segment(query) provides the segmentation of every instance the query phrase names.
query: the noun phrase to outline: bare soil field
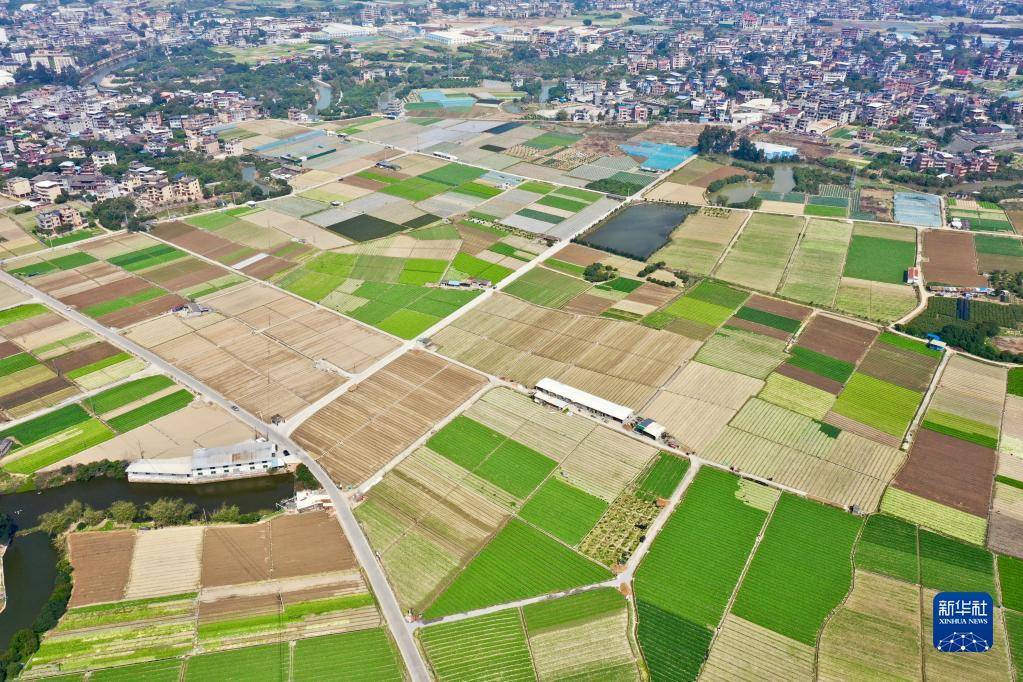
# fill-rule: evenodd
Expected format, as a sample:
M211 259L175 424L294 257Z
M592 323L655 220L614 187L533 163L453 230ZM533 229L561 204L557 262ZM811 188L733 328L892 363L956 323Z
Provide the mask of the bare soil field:
M708 173L698 178L690 183L692 186L706 188L714 181L738 175L752 177L754 174L747 170L741 168L729 166L724 166Z
M989 520L987 544L989 548L997 552L1023 558L1023 490L1003 483L996 483L993 502ZM1002 454L1002 458L1015 456Z
M859 367L859 371L872 376L915 391L926 392L938 363L937 359L885 344L875 344L868 352Z
M967 232L960 232L948 230L927 230L922 233L922 267L926 282L946 285L970 287L987 285L987 280L978 274L978 266L973 235Z
M816 314L803 330L798 339L799 346L848 362L856 364L867 350L878 334L877 329L856 324L821 314Z
M583 293L570 300L562 309L567 312L584 315L597 316L609 308L613 302L607 299L589 294Z
M991 488L997 462L996 453L990 449L925 429L920 429L911 448L907 462L891 484L897 488L962 511L983 517L987 516L991 498Z
M122 351L106 341L101 341L66 355L54 359L51 363L52 367L59 373L63 373L86 366L103 359L116 355Z
M645 283L627 295L625 300L633 301L637 303L652 305L658 307L666 304L678 296L678 290L649 283Z
M736 317L732 317L725 323L729 326L775 338L783 341L787 341L791 338L792 334L786 331Z
M777 299L770 298L754 293L750 297L743 305L747 307L783 316L792 319L803 321L813 312L811 308L803 306Z
M207 529L203 539L201 583L202 587L228 585L266 580L270 578L270 533L268 524L256 524L247 526L215 526Z
M340 526L333 514L324 511L278 516L269 521L272 547L272 562L271 575L275 579L355 569L357 564L351 548L343 534Z
M570 243L555 254L554 258L560 260L584 267L603 260L609 257L607 253L578 244Z
M91 604L117 601L123 599L128 581L136 539L134 531L109 531L90 533L73 533L69 535L69 558L74 568L74 584L69 606L73 608Z
M131 563L130 576L124 597L128 599L137 599L193 592L198 589L200 574L200 554L204 529L198 526L181 526L139 533Z
M131 325L143 320L158 316L186 303L186 299L175 294L169 294L155 299L110 313L96 319L105 325L116 329Z
M293 434L295 440L312 453L336 481L346 484L360 483L398 455L485 384L483 377L431 355L416 350L403 355L383 369L345 393L304 422Z

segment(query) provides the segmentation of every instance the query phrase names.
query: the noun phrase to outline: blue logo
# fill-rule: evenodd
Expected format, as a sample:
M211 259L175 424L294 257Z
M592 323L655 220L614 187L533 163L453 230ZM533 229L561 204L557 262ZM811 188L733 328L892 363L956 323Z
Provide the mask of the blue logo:
M933 646L938 650L944 652L986 652L994 645L994 607L992 598L988 593L978 592L942 592L935 596L933 602Z

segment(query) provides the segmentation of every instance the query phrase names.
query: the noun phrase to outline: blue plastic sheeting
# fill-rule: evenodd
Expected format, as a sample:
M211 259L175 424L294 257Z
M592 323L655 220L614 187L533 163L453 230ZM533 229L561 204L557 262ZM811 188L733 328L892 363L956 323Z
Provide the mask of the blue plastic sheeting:
M927 227L941 227L942 223L940 207L940 200L937 195L907 192L896 192L894 199L894 209L896 222Z
M628 154L647 158L642 165L656 170L664 171L672 169L687 159L695 155L697 151L697 147L681 147L673 144L642 141L634 144L620 144L619 147Z
M463 95L461 96L450 96L438 90L424 90L419 93L422 101L438 103L445 108L470 107L474 105L476 101L473 97Z

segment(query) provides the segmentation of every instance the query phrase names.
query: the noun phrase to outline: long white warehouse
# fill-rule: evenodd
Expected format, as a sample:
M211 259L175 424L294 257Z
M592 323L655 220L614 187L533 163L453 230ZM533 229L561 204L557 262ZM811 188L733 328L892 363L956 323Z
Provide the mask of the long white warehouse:
M577 405L607 417L623 422L627 421L634 416L634 412L631 408L617 404L550 378L543 378L536 385L537 397L543 399L548 396L558 399L563 402ZM546 400L556 406L557 402Z

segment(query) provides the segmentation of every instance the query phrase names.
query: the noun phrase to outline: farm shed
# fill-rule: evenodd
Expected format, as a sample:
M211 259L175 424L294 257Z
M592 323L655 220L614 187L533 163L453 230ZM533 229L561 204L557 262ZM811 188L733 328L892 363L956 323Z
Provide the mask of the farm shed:
M632 409L612 402L549 378L543 378L536 385L536 391L541 394L545 394L572 404L580 406L602 415L616 420L620 422L624 422L630 419L634 413ZM544 396L540 396L548 402L552 402Z
M193 483L261 475L284 466L285 462L279 454L277 445L266 440L255 440L227 446L195 449L191 456L159 459L141 459L130 464L127 469L128 479L132 482Z

